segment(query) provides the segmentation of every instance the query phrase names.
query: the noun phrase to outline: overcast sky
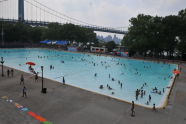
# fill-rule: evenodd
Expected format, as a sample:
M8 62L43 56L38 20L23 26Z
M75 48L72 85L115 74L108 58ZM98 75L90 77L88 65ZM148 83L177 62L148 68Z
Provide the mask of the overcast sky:
M54 9L69 16L88 23L102 26L111 27L128 27L129 23L129 19L132 17L136 17L139 13L147 14L155 16L156 15L160 16L164 16L172 14L174 15L176 14L182 9L186 8L186 0L36 0L39 2L44 4L49 7ZM3 12L4 11L8 12L13 7L7 7L7 10L3 9L3 4L0 5L2 9L1 12L2 13L6 14L4 16L9 15ZM11 3L15 6L17 6L15 2L16 0L7 0L10 2L3 3L6 4ZM26 12L29 7L25 7L25 14L27 13ZM17 12L17 10L12 10L13 12ZM17 16L17 13L13 15ZM32 14L27 14L28 15L32 16L30 15ZM27 1L31 1L33 0L29 0Z
M155 16L156 15L160 16L164 16L172 14L174 15L176 14L182 9L186 8L186 0L38 0L38 1L43 3L48 6L53 8L67 15L92 24L110 27L127 27L129 24L129 20L131 17L135 17L140 13L148 14L151 15Z
M43 3L48 6L57 10L67 15L77 19L85 21L89 23L99 25L111 27L124 27L129 25L129 21L128 21L131 17L135 17L140 13L142 13L152 15L164 16L172 14L176 14L182 9L186 8L186 0L36 0Z

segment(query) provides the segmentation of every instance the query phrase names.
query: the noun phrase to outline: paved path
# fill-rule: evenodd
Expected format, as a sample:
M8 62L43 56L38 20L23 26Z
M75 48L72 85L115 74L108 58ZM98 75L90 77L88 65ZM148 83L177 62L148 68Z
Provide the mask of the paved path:
M121 102L110 98L69 86L60 84L60 83L46 79L44 79L44 87L47 87L48 93L43 95L41 92L41 77L38 82L34 82L34 80L31 74L26 73L16 70L13 77L9 78L7 76L3 77L0 76L0 96L8 96L8 98L20 104L29 108L29 110L46 119L54 124L186 124L186 76L186 72L184 71L183 72L176 81L173 91L170 97L169 104L165 109L159 110L157 112L141 107L135 106L136 117L130 117L130 110L131 106L130 104ZM41 123L29 115L21 111L16 108L11 104L5 101L1 100L0 103L0 124L36 124ZM22 90L23 86L19 84L21 74L23 74L25 78L25 85L27 89L28 98L22 98ZM186 71L186 66L183 65L181 69ZM1 75L1 66L0 68L0 73ZM7 68L5 68L6 73Z
M7 100L0 99L0 124L39 124L39 122L27 114L25 112L21 111L15 107L12 103L5 101Z

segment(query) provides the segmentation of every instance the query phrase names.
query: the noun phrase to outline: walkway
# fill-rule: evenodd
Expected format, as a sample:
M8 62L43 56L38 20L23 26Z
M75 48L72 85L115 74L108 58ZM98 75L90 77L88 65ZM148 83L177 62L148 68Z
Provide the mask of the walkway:
M173 91L171 95L169 105L165 109L154 112L152 110L140 107L135 106L136 116L131 118L130 113L131 105L123 102L117 101L108 97L103 96L69 86L60 84L60 83L46 79L44 79L44 87L47 87L48 93L46 94L41 94L41 78L36 84L31 74L25 73L16 70L13 78L4 77L2 78L0 74L0 97L5 96L28 108L32 111L45 118L49 121L55 124L125 124L123 123L130 124L182 124L186 123L186 89L186 71L184 71L176 81ZM0 123L5 124L23 124L20 122L24 120L24 124L37 124L40 122L29 115L19 110L5 101L0 101ZM25 84L28 90L28 98L22 98L22 90L23 86L19 85L20 76L22 73L24 74L25 80ZM186 70L186 66L182 66L182 70ZM5 67L5 72L7 70ZM0 71L1 73L1 66Z
M21 111L17 108L10 102L5 100L6 99L0 99L0 124L40 124L39 122L30 116L24 113L26 112L22 111Z

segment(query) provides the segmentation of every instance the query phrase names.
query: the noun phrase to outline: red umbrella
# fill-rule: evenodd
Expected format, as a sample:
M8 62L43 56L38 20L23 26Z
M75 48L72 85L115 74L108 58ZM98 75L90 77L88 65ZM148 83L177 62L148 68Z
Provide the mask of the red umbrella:
M33 62L28 62L25 64L32 65L37 65Z

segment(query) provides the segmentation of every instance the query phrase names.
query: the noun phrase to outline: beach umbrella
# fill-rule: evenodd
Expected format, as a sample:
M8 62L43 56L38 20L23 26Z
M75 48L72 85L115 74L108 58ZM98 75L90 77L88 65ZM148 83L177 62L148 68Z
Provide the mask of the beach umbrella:
M28 62L25 64L32 65L37 65L33 62Z

